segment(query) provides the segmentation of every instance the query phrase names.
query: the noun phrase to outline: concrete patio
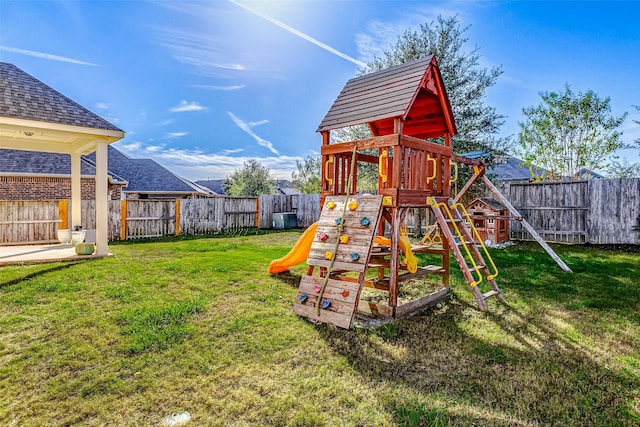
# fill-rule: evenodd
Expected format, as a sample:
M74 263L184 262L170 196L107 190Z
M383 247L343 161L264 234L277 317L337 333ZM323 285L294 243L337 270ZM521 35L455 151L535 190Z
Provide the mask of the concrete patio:
M96 255L77 255L75 251L75 247L71 245L58 245L35 245L13 246L0 246L0 266L15 265L21 265L84 260L102 258L105 256ZM113 256L110 253L106 256Z

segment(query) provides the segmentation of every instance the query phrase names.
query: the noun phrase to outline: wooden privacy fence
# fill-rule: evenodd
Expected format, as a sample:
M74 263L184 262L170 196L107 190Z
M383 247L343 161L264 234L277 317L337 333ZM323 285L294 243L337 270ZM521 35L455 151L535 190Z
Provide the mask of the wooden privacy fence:
M640 178L628 179L597 179L586 181L534 184L501 184L501 191L531 225L547 242L609 244L640 244L638 233L633 230L640 212ZM257 198L232 198L184 199L165 201L135 200L109 202L108 232L110 240L145 238L169 235L197 235L223 233L232 230L251 228L272 228L274 213L296 212L297 227L306 228L320 217L319 194L307 195L261 196ZM0 244L56 243L56 229L69 227L70 202L64 201L0 201ZM89 230L95 229L95 200L84 200L82 204L82 227ZM418 235L428 220L424 210L412 210L406 219L407 227ZM511 239L531 239L519 221L511 220Z
M630 179L594 179L586 181L515 184L502 184L500 190L529 223L547 242L607 244L640 244L638 233L633 229L640 214L640 177ZM521 222L511 220L510 225L511 239L531 239L530 235L523 228Z
M263 196L256 198L240 198L224 197L204 199L182 199L157 201L149 200L136 200L108 201L108 240L140 239L172 235L198 235L222 233L234 230L253 228L271 228L274 213L283 212L295 212L297 217L297 226L306 228L319 218L319 194L297 195ZM0 245L47 243L57 243L56 230L70 227L70 203L67 199L58 201L0 201ZM82 200L82 228L95 231L95 200Z

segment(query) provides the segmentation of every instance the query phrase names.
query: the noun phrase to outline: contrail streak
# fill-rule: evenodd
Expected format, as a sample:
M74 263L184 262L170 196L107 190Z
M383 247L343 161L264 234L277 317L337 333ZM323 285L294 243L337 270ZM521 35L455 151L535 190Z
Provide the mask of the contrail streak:
M82 61L66 57L51 54L28 50L16 48L5 46L0 45L0 50L40 58L51 60L71 63L76 64L94 66L100 66L100 65Z
M274 18L243 5L234 0L228 0L232 3L242 8L250 13L262 18L291 33L318 46L319 47L328 51L361 67L366 67L367 64L354 58L335 49L317 40L312 37L293 28L279 21Z

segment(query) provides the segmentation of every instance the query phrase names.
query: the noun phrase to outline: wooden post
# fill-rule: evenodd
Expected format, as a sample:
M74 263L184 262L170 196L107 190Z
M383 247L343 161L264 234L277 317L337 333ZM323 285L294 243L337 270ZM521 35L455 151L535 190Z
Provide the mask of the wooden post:
M120 240L126 240L127 222L127 213L128 209L127 204L127 200L121 200L121 208L120 229Z
M255 204L256 215L255 222L256 228L259 228L260 226L260 219L261 215L260 210L260 202L259 197L256 197Z
M517 220L521 222L523 226L545 250L557 263L564 272L573 272L548 245L536 231L511 204L493 184L486 176L482 176L482 179L487 186L502 203L507 207L511 214L515 216Z
M180 235L180 212L181 200L176 198L175 203L175 235L178 236Z
M398 291L399 249L400 217L399 212L399 208L391 208L389 211L392 217L391 226L391 240L389 274L389 306L392 311L392 317L395 317L395 312L398 302Z
M59 200L58 205L58 216L60 221L58 229L69 229L69 219L68 208L69 202L68 198L63 200Z

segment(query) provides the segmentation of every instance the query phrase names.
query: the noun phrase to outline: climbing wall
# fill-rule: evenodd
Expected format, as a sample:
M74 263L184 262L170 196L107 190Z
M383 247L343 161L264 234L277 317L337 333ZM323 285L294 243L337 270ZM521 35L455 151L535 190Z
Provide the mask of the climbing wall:
M325 323L331 323L343 328L349 328L358 306L359 298L382 210L382 196L355 196L345 200L345 196L331 196L326 198L307 262L312 273L318 273L327 269L328 279L312 274L302 276L293 310L296 314ZM346 207L343 220L343 208L346 202Z

